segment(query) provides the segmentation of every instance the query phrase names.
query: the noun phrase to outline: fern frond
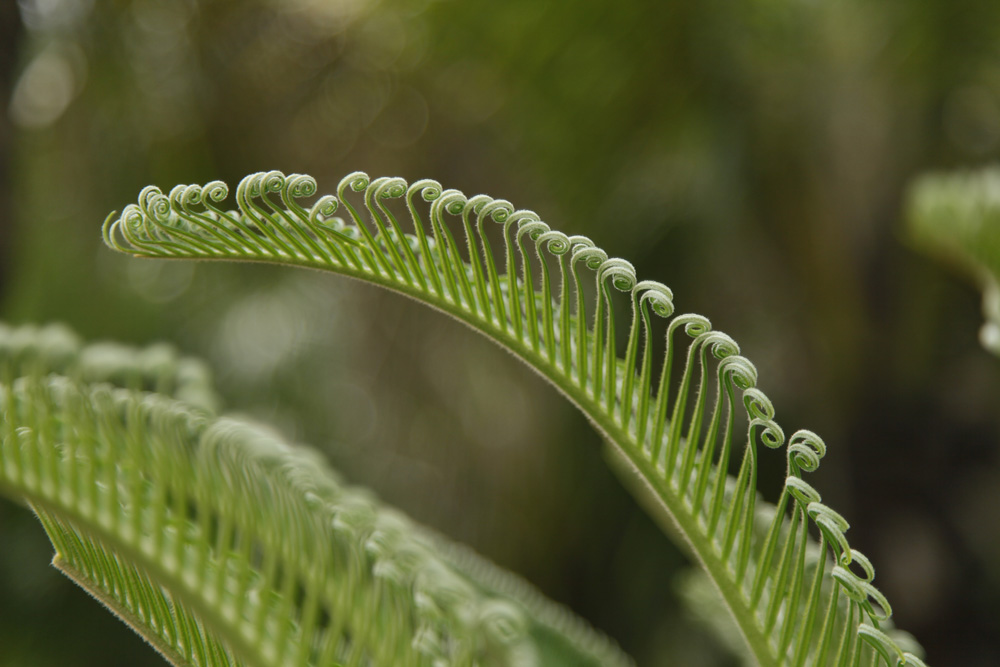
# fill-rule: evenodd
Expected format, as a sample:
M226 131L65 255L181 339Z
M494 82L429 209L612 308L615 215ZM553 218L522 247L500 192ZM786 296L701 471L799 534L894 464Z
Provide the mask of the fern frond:
M949 259L960 264L980 282L983 292L983 311L986 321L980 331L980 340L984 348L1000 357L1000 167L995 166L977 171L925 175L915 181L908 194L907 211L909 231L914 241L929 252L947 255Z
M874 572L868 559L846 541L847 521L825 504L801 473L815 470L826 449L822 440L810 431L795 432L785 447L788 475L775 508L758 499L756 488L759 449L777 449L787 443L769 398L757 388L757 370L729 336L714 330L702 315L673 315L672 291L660 282L638 281L631 263L609 256L588 239L553 230L534 213L484 195L468 197L428 179L413 183L354 172L340 181L336 196L325 194L307 206L298 202L318 192L313 178L274 171L247 176L236 189L237 211L221 208L228 189L222 182L174 187L168 194L150 186L119 216L109 215L102 232L109 247L141 257L249 260L324 269L387 287L447 313L508 348L544 376L583 411L619 455L633 467L719 589L757 660L763 665L924 664L884 632L892 609L872 583ZM757 526L762 514L771 517L762 530Z
M31 505L56 548L54 564L133 627L173 664L186 666L273 665L630 665L617 647L579 622L567 624L565 611L540 597L521 581L470 555L380 504L368 492L344 486L312 451L289 445L262 428L234 419L217 417L205 406L212 392L201 366L160 346L141 350L105 345L84 346L62 327L0 327L0 493ZM169 395L200 399L200 406Z

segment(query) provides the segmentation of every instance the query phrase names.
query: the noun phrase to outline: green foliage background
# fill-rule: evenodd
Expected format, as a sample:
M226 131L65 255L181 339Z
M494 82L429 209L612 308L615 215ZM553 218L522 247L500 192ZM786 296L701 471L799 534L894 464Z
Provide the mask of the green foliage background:
M275 424L289 437L320 446L349 480L371 486L387 501L521 574L619 640L640 664L727 665L736 661L678 602L686 561L637 508L600 458L597 434L554 391L483 339L405 299L328 276L263 267L130 262L101 248L99 224L149 183L229 181L257 169L312 173L327 191L349 170L438 180L447 186L504 197L636 264L638 275L670 284L679 309L704 313L741 342L788 431L807 426L831 446L815 485L852 523L852 541L872 558L898 624L921 638L930 664L994 665L1000 658L994 638L1000 629L1000 468L1000 369L975 341L981 318L976 290L906 246L899 219L906 183L921 171L987 163L1000 156L1000 6L993 2L937 0L818 3L791 0L620 2L401 0L120 0L26 0L0 9L3 124L0 134L0 318L14 322L64 320L87 338L171 342L210 361L229 406ZM50 546L30 513L0 504L0 665L155 665L156 655L48 566Z

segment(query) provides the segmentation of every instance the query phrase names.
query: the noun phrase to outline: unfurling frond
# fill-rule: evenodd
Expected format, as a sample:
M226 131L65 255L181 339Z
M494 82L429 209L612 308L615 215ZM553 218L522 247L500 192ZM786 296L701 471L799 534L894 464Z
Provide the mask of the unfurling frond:
M638 280L631 263L609 256L588 239L553 230L534 213L483 195L469 197L427 179L409 185L400 178L371 179L359 172L342 179L335 195L321 196L308 206L299 201L318 192L313 178L274 171L246 176L236 190L236 210L224 209L225 184L178 186L166 194L151 186L118 217L108 216L103 234L110 247L142 257L250 260L325 269L385 286L440 309L507 347L546 377L588 416L618 455L638 473L720 591L756 659L763 665L922 665L921 660L890 635L890 604L873 584L874 570L868 559L847 542L848 521L826 505L802 474L816 469L826 450L821 438L803 430L786 439L770 400L757 387L757 371L735 342L700 315L674 313L672 292L661 283ZM758 499L756 478L762 449L784 449L785 457L772 456L766 465L788 466L785 485L774 506Z

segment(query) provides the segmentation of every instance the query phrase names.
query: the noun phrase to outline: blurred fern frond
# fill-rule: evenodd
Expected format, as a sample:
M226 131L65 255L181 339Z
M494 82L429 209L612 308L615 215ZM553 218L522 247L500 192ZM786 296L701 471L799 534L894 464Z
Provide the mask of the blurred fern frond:
M980 331L980 341L987 350L1000 357L1000 167L991 167L976 171L927 174L916 180L909 191L907 206L908 229L915 243L930 253L945 255L946 259L960 265L980 282L983 293L983 311L986 321Z
M312 450L287 444L263 427L213 414L216 401L205 366L159 345L142 350L107 344L84 346L64 327L0 327L0 494L31 505L56 548L54 564L129 624L172 664L188 666L393 665L631 665L615 645L517 579L383 506L367 491L345 486Z
M468 197L428 179L409 184L398 178L371 179L359 171L342 179L335 195L321 196L308 206L299 202L318 193L314 179L274 171L249 175L237 186L235 211L220 207L229 190L222 182L174 187L168 194L150 186L120 216L110 215L104 224L104 238L111 247L140 257L249 260L324 269L388 287L447 313L508 348L544 376L583 411L608 441L614 453L636 472L659 513L669 519L720 592L756 660L763 665L923 665L916 647L891 633L889 601L873 586L874 570L868 558L847 543L848 521L826 505L802 474L816 470L826 446L816 434L800 430L786 440L769 398L757 388L757 370L728 335L713 330L708 319L696 314L675 315L671 290L659 282L639 281L630 262L609 256L589 239L553 230L534 213L484 195ZM785 455L770 464L787 466L786 482L774 506L758 498L757 479L760 450L785 447Z

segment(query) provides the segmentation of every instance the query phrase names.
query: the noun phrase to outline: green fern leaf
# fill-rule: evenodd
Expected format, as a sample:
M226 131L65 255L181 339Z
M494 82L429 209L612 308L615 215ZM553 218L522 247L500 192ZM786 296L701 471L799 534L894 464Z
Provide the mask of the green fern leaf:
M215 399L204 367L161 346L141 350L105 345L84 346L63 327L0 327L0 493L31 505L56 548L54 564L145 637L168 660L178 666L269 665L630 665L617 647L532 590L528 585L382 506L367 492L344 486L312 451L286 444L263 428L211 413Z
M335 195L320 196L309 207L298 202L318 191L313 178L274 171L246 176L236 190L237 211L220 207L228 188L221 182L176 187L167 194L148 186L120 216L108 216L103 236L110 247L141 257L249 260L323 269L378 284L421 301L452 316L508 348L544 376L583 411L626 465L636 472L657 510L671 523L716 585L757 661L763 665L924 665L886 632L892 609L873 583L872 563L846 541L847 521L825 504L801 473L815 470L826 449L820 437L801 430L786 441L769 399L757 387L757 370L730 337L716 330L700 315L673 315L672 291L658 282L638 281L631 263L607 255L587 238L554 231L534 213L483 195L469 197L427 179L409 185L400 178L371 179L358 171L342 179ZM775 507L761 501L756 490L759 453L784 446L786 455L772 464L788 466L787 480Z

